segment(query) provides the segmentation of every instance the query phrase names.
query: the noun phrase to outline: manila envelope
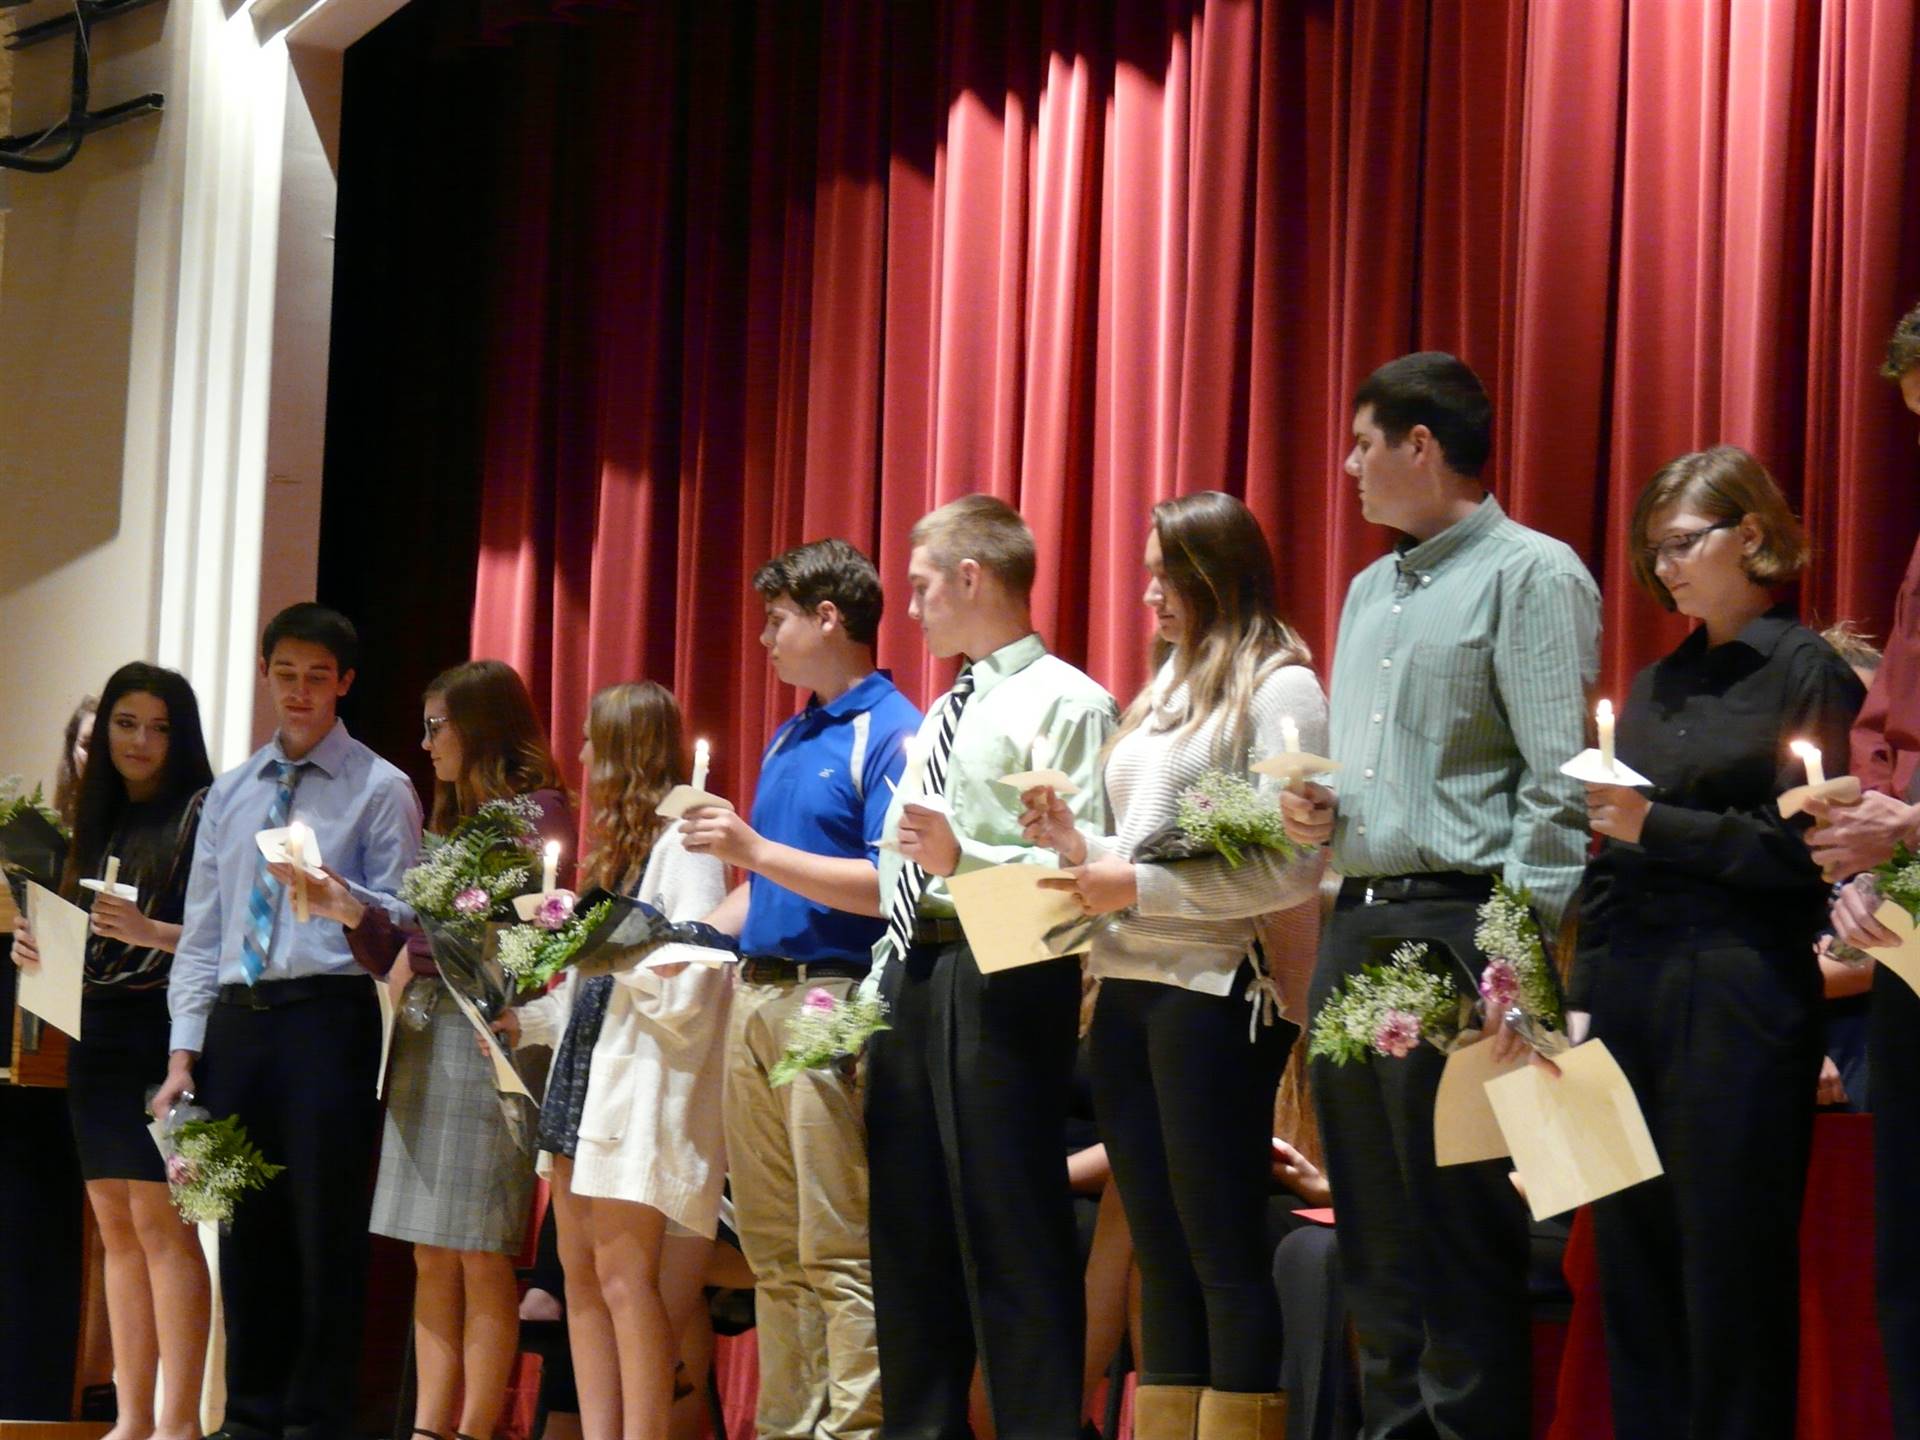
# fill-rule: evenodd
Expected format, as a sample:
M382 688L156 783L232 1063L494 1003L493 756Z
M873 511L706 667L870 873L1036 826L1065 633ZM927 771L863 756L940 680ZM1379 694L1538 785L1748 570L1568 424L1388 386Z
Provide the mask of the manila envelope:
M1062 953L1049 949L1043 938L1055 925L1084 918L1070 893L1040 888L1041 879L1063 877L1065 872L1057 868L1020 864L1006 864L949 877L947 884L978 968L985 974L1056 958Z
M1554 1057L1562 1073L1558 1079L1530 1064L1488 1082L1484 1087L1525 1188L1532 1215L1537 1220L1562 1213L1664 1173L1633 1089L1603 1042L1595 1038Z
M1440 1165L1464 1164L1506 1157L1510 1152L1486 1090L1487 1082L1528 1064L1526 1054L1504 1064L1495 1061L1491 1044L1477 1042L1461 1046L1447 1057L1436 1095L1434 1115L1435 1164Z
M27 919L41 957L39 966L18 970L17 1001L21 1008L35 1014L76 1040L81 1038L81 1009L90 921L87 913L35 882L29 882L27 889Z

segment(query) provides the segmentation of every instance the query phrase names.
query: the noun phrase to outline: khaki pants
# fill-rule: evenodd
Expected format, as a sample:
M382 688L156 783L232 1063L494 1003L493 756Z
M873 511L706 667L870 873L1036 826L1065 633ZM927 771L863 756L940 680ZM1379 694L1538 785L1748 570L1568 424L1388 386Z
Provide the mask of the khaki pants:
M788 1021L815 985L843 1000L859 981L844 978L787 984L741 984L730 1015L724 1116L735 1213L744 1255L755 1274L760 1381L756 1425L760 1440L872 1440L880 1430L881 1410L868 1232L869 1196L864 1127L854 1084L834 1070L809 1070L778 1090L769 1086L766 1075L785 1049Z

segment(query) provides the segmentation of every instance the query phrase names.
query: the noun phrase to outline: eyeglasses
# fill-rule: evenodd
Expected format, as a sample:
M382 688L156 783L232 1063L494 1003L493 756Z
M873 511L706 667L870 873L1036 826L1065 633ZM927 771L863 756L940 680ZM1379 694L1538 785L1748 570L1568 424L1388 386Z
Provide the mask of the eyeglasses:
M428 717L424 720L424 738L428 743L432 742L442 728L448 724L450 717L444 716Z
M1739 519L1730 519L1666 538L1645 547L1642 554L1649 569L1657 568L1662 560L1677 562L1689 557L1706 536L1716 531L1732 528L1740 523Z

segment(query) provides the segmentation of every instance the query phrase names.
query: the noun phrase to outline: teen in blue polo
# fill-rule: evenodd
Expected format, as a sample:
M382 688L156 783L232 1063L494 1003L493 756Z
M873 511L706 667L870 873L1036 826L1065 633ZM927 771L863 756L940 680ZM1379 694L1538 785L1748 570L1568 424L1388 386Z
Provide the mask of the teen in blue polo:
M723 809L696 810L684 825L687 849L709 853L750 873L714 918L740 936L743 962L731 1017L724 1114L733 1197L742 1249L756 1276L760 1377L756 1430L759 1440L873 1440L880 1428L880 1397L868 1246L868 1184L862 1111L848 1076L835 1068L810 1070L776 1090L767 1075L785 1049L788 1022L816 987L842 1001L860 983L884 928L874 849L904 761L904 741L920 727L921 714L872 663L883 599L872 561L841 540L822 540L788 551L761 568L752 582L767 607L762 642L780 679L811 694L807 707L778 729L765 755L750 821Z

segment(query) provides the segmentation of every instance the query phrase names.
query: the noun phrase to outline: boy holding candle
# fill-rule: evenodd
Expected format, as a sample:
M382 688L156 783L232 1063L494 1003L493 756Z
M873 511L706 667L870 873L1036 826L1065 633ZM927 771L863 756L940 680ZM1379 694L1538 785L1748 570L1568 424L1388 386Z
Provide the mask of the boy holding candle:
M171 974L172 1053L167 1079L152 1101L157 1116L195 1090L195 1065L205 1052L200 1101L217 1116L236 1114L268 1158L287 1167L268 1189L240 1206L220 1249L227 1341L226 1433L238 1440L346 1440L351 1435L366 1255L368 1180L379 1113L373 1094L381 1028L372 981L355 959L338 924L299 924L254 840L260 830L286 826L296 809L353 895L364 905L393 910L400 879L419 849L422 813L405 775L349 736L335 709L353 683L359 642L347 618L316 604L299 604L272 618L262 637L260 667L279 724L273 740L210 789L200 823L181 939Z
M778 678L809 694L806 707L777 730L765 754L750 821L729 809L707 807L690 812L683 826L688 851L713 855L750 872L713 919L740 939L743 959L730 1019L724 1113L737 1231L755 1275L760 1377L756 1426L762 1440L871 1440L881 1419L868 1227L866 1137L850 1067L809 1070L777 1089L767 1075L785 1051L788 1023L816 991L843 1002L865 976L882 929L874 843L920 715L872 660L884 600L877 571L866 557L840 539L799 546L767 563L752 579L767 614L761 638ZM696 748L695 789L704 788L705 741Z
M1023 837L1021 796L1001 778L1033 768L1035 739L1045 740L1044 757L1078 787L1067 802L1077 825L1105 834L1108 820L1099 756L1118 720L1113 699L1087 676L1049 653L1031 625L1029 598L1037 564L1032 533L1016 511L998 499L975 494L923 516L912 532L911 608L933 657L967 662L920 729L924 786L903 786L888 811L885 832L898 843L879 865L888 931L875 952L893 1025L870 1041L867 1108L873 1188L873 1253L880 1359L887 1386L886 1433L904 1440L965 1435L970 1379L978 1356L997 1432L1010 1440L1075 1440L1080 1430L1083 1294L1065 1165L1064 1137L1081 991L1079 959L1065 957L983 975L959 926L946 878L1003 864L1057 864L1057 857Z
M1332 757L1342 763L1337 790L1313 783L1281 796L1289 833L1299 843L1333 845L1333 866L1346 880L1323 936L1310 1009L1396 939L1436 940L1477 969L1476 912L1498 879L1530 891L1551 935L1580 877L1586 841L1580 786L1558 768L1581 749L1585 689L1597 671L1598 592L1589 574L1566 545L1512 522L1478 479L1491 445L1492 408L1476 375L1455 357L1432 352L1405 356L1379 368L1357 392L1346 473L1357 482L1364 517L1402 533L1392 553L1363 570L1350 587L1340 625L1331 693ZM1529 1433L1526 1214L1501 1162L1439 1168L1433 1161L1433 1103L1445 1056L1424 1045L1405 1058L1312 1067L1359 1350L1366 1434L1440 1433L1496 1440Z

